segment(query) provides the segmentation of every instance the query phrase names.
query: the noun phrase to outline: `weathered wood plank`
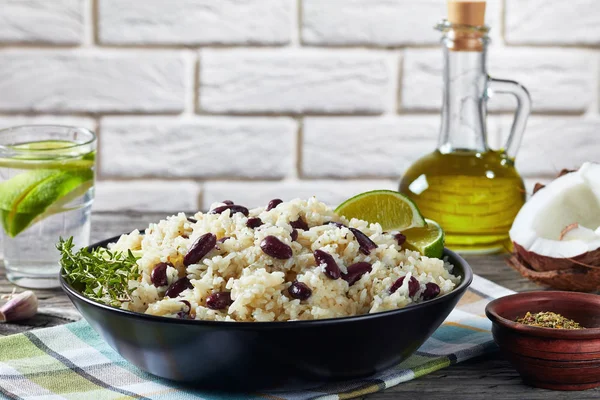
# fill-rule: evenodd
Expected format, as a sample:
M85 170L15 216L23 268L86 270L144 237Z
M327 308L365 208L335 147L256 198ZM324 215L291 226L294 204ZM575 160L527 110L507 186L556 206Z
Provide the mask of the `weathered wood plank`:
M561 392L535 388L525 385L515 370L497 354L481 357L440 370L420 378L365 397L371 400L410 399L439 400L457 399L494 400L498 399L507 400L526 400L591 399L600 399L600 389L596 389L579 392Z

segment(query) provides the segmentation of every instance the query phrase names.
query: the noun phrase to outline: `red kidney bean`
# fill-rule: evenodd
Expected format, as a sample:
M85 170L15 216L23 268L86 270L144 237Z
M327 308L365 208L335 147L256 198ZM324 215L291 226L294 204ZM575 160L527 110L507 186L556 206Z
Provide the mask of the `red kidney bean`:
M293 227L291 228L300 229L305 231L309 230L309 228L306 222L300 217L295 221L290 222L290 225Z
M332 279L339 279L341 276L341 271L339 267L332 256L324 251L318 249L313 252L318 267L320 265L325 265L324 271L327 276Z
M372 265L366 262L358 262L347 267L347 273L342 275L342 279L346 280L351 287L356 281L357 281L366 273L372 271Z
M194 218L190 217L187 217L187 221L189 221L191 223L195 223L199 222Z
M409 296L411 297L415 295L418 290L420 289L420 285L417 279L412 276L410 277L408 284L409 292ZM401 277L391 286L390 290L390 294L394 293L399 288L402 286L404 281L405 277Z
M245 207L238 205L224 205L215 208L208 213L213 214L220 214L227 210L230 210L232 215L239 212L246 216L250 215L249 214L249 210Z
M425 285L425 289L422 294L423 301L424 300L430 300L436 297L440 294L440 287L436 284L432 282L430 282Z
M246 226L250 228L254 229L262 225L263 223L261 219L257 217L253 217L255 218L249 218L247 221Z
M293 229L291 233L291 239L292 241L296 241L298 237L298 231L295 229Z
M370 238L359 230L355 228L349 228L354 235L359 245L361 252L366 255L369 255L371 251L378 247Z
M270 201L269 202L266 208L266 211L269 211L275 208L284 201L280 199L274 199Z
M228 307L232 304L232 301L230 292L214 292L207 297L206 303L207 307L213 310L220 310L224 309Z
M223 200L222 203L226 205L234 205L234 202L230 200Z
M292 257L293 253L291 247L284 243L274 236L266 236L261 242L260 246L263 252L268 255L275 258L280 259L288 259Z
M187 289L193 289L193 286L190 281L187 277L183 277L171 284L166 291L165 294L166 297L174 298L178 296L182 292Z
M193 264L196 264L214 248L216 244L216 236L211 233L206 233L198 238L192 245L188 251L188 253L184 256L183 263L186 267Z
M166 273L168 266L172 266L171 264L162 262L155 265L150 275L151 281L155 287L165 286L168 285L168 281Z
M394 238L397 240L398 244L398 245L402 246L406 241L406 236L401 233L398 233L394 235Z
M303 283L298 281L294 281L288 289L288 292L291 297L295 299L304 300L308 299L312 295L312 291L307 285Z

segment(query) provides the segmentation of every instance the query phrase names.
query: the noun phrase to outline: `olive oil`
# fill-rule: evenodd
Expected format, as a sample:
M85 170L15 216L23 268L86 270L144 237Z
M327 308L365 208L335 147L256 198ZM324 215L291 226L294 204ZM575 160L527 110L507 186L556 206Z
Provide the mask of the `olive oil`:
M488 150L483 152L456 150L447 154L436 151L420 159L411 166L402 178L399 190L415 201L423 215L440 223L446 234L446 246L454 250L465 252L490 252L501 251L509 246L508 232L515 217L525 200L525 191L523 181L514 167L514 162L504 152Z
M519 148L531 107L531 99L526 89L517 82L491 78L487 72L488 27L484 25L485 11L485 2L448 0L449 20L442 20L436 28L443 33L442 41L443 59L443 83L441 125L437 150L416 161L403 175L400 184L400 191L415 201L424 216L438 222L446 233L446 247L464 253L491 253L511 249L508 233L513 221L525 200L524 184L514 166L514 159ZM511 131L502 149L498 151L491 149L486 128L487 104L493 93L510 93L518 100Z

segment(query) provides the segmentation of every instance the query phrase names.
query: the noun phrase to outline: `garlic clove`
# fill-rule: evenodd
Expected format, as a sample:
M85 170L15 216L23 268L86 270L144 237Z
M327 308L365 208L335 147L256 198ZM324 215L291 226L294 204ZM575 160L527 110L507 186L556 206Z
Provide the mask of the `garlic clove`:
M37 313L38 305L38 301L34 292L30 291L24 291L24 292L14 295L9 298L8 302L0 307L0 322L7 322L27 319L32 317Z

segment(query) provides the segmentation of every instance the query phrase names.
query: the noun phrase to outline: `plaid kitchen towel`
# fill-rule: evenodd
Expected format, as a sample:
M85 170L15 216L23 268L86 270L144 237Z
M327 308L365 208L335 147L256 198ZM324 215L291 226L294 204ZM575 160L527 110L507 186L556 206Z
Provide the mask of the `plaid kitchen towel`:
M490 332L491 324L484 315L485 305L492 299L508 295L513 292L475 275L472 285L444 323L414 355L397 366L367 378L345 382L336 382L306 391L271 391L267 393L250 393L244 396L210 392L180 387L176 383L155 377L140 370L127 362L106 344L85 321L13 335L0 339L0 397L11 399L34 399L38 400L71 399L197 399L267 398L274 399L334 399L355 397L379 391L493 350L495 346Z

